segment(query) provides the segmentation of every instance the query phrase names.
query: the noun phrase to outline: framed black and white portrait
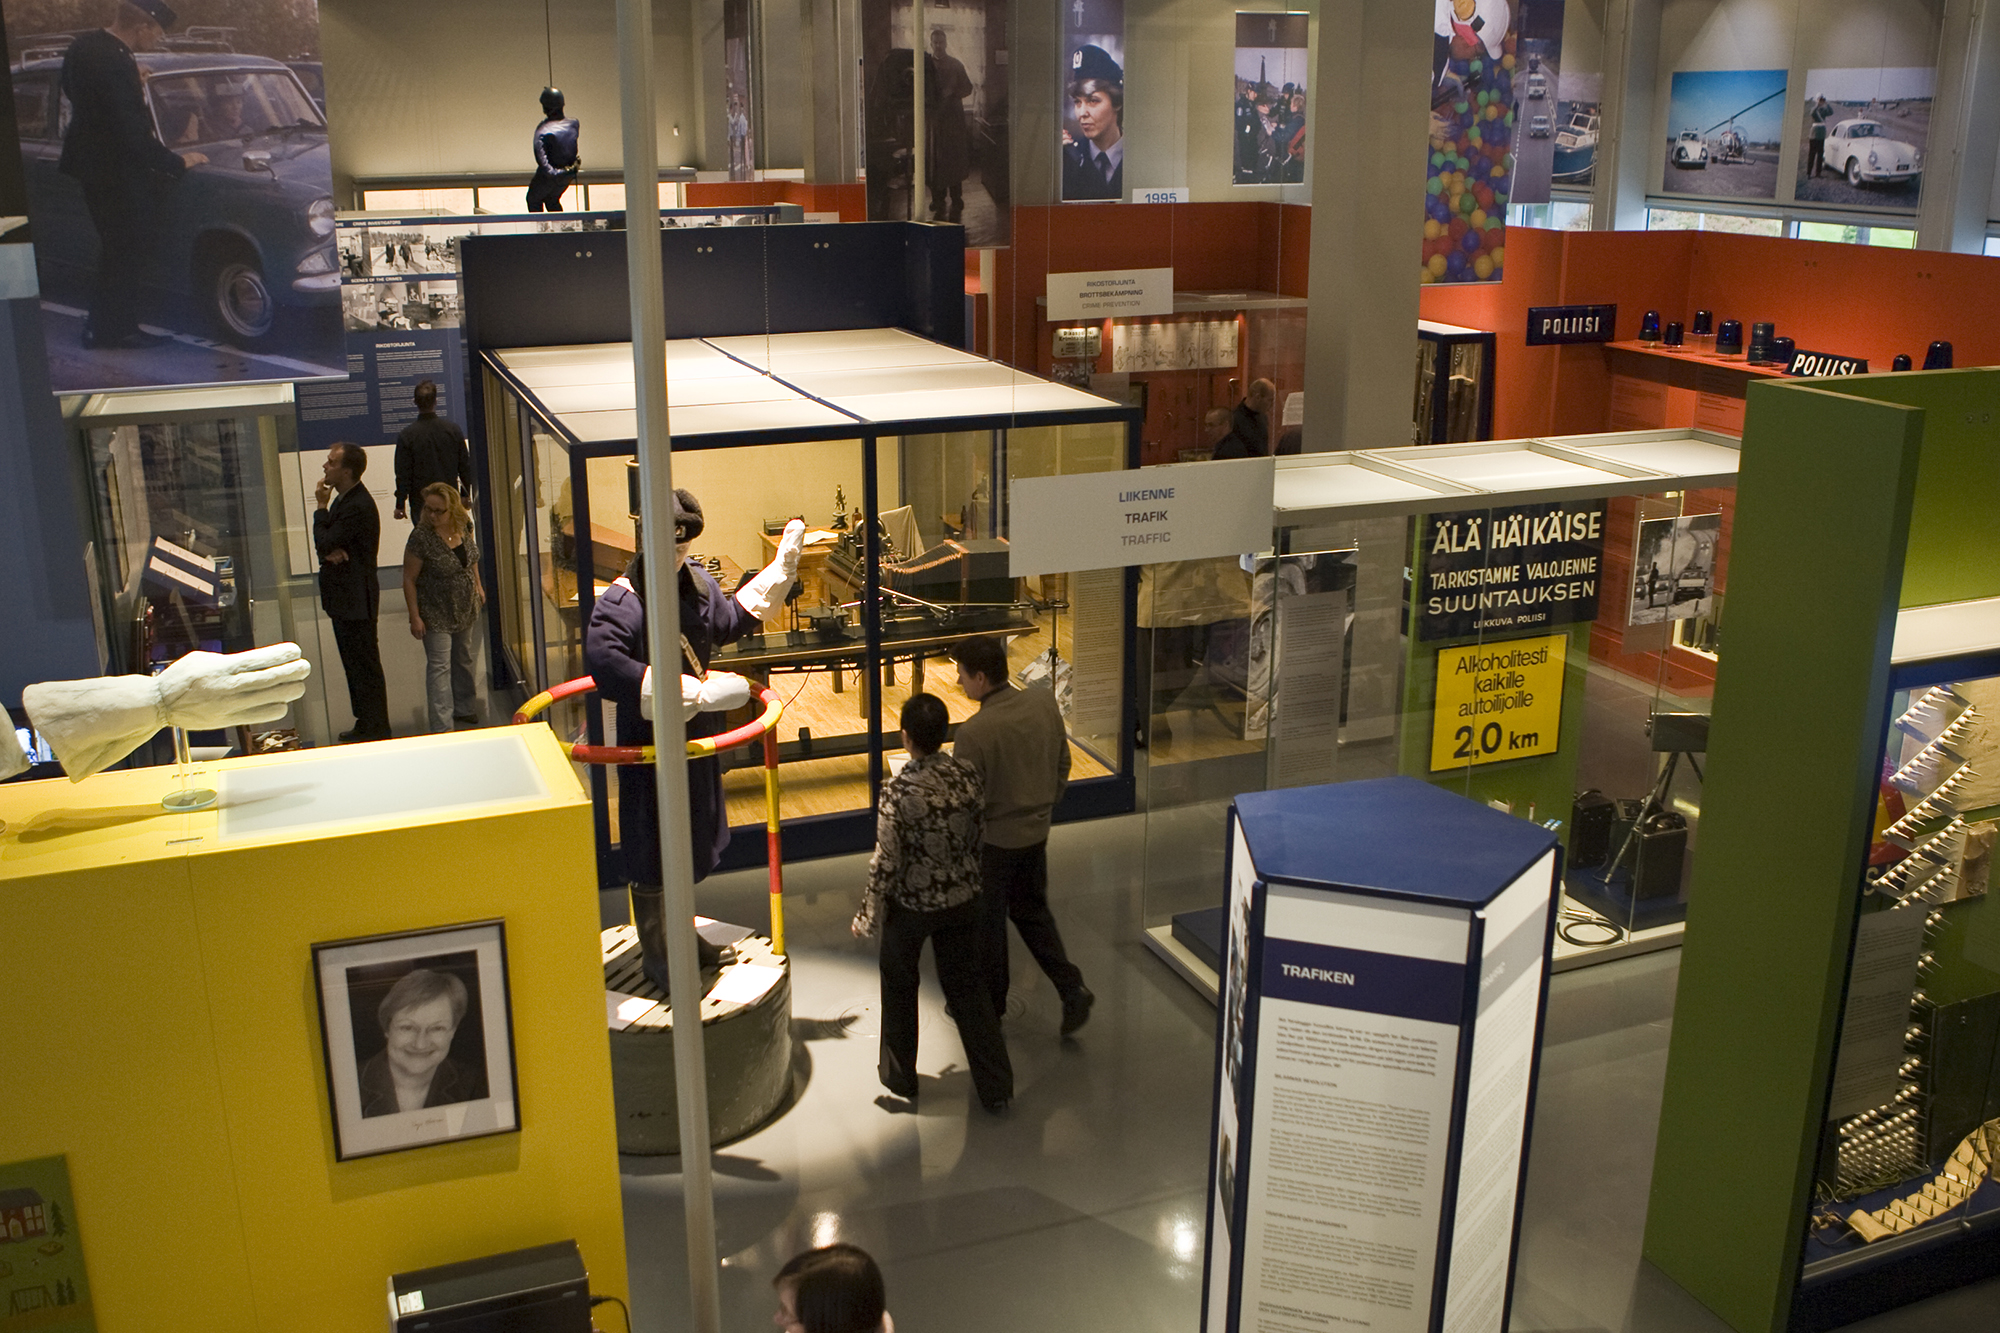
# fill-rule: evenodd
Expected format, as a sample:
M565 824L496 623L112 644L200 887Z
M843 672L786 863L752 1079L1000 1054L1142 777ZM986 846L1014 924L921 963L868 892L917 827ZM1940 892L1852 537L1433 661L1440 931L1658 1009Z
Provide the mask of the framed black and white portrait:
M503 922L494 920L312 945L337 1161L516 1130L520 1129Z

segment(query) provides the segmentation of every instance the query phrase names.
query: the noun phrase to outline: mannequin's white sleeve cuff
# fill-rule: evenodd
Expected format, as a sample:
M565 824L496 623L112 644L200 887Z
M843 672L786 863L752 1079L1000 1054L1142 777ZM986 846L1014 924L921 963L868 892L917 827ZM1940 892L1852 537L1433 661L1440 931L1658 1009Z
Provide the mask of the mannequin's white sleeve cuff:
M154 677L127 675L29 685L23 692L23 703L37 732L46 740L72 781L81 781L120 760L166 725L159 685Z

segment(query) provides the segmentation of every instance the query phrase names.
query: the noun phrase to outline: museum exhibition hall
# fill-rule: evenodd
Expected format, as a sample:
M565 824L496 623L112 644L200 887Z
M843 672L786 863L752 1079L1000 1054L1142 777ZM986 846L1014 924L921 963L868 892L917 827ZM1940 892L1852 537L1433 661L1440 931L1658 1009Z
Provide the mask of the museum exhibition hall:
M1283 11L1133 0L1 0L16 156L0 158L0 1033L0 1331L859 1333L1032 1328L1240 1333L1897 1333L2000 1325L2000 641L2000 19L1974 0L1356 0Z

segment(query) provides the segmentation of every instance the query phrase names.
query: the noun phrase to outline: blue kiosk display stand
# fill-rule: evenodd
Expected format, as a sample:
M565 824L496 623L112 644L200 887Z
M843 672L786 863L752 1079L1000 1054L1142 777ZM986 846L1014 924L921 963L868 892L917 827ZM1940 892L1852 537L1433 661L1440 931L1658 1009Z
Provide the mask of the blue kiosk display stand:
M1378 1333L1502 1333L1508 1312L1561 853L1553 832L1410 777L1240 795L1229 818L1228 916L1204 1293L1204 1333L1304 1333L1355 1327Z

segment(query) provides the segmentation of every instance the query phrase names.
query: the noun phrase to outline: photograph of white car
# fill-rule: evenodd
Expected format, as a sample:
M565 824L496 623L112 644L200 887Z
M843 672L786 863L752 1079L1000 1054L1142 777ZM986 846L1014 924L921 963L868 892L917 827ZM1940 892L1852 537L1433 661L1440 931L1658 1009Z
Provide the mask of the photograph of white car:
M1690 169L1706 168L1708 158L1708 146L1697 130L1687 129L1681 132L1672 146L1670 163L1677 168Z
M1800 125L1800 153L1795 197L1800 201L1915 211L1920 195L1936 71L1923 68L1809 69Z
M1913 146L1888 137L1880 122L1864 119L1854 119L1836 123L1827 136L1822 169L1845 178L1850 185L1858 188L1864 184L1900 183L1918 179L1923 171L1921 153Z
M1531 117L1529 128L1529 134L1531 138L1547 138L1552 134L1550 117L1545 114L1537 114Z
M1664 192L1741 199L1775 199L1785 111L1786 69L1766 70L1683 70L1672 73L1661 187Z

